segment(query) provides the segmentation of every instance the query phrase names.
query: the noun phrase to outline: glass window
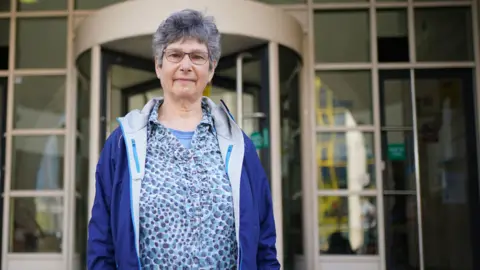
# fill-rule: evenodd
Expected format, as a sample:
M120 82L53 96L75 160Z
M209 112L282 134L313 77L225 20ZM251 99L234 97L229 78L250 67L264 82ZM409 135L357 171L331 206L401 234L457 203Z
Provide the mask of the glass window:
M137 88L137 90L133 90L144 100L139 102L139 107L130 109L141 109L148 101L147 97L145 93L147 89L142 90L137 86L147 82L153 82L151 88L155 88L160 87L160 84L153 68L149 71L139 69L132 67L117 65L112 65L109 73L111 82L110 89L106 92L110 99L109 117L107 124L108 125L107 132L107 137L118 125L117 118L122 116L127 112L123 111L130 108L123 108L125 107L122 101L123 98L128 97L127 92L133 92L127 88L133 89Z
M406 190L415 192L416 188L416 184L414 150L414 139L412 131L384 131L382 134L382 160L384 161L385 167L383 171L383 178L384 190L394 194L396 190Z
M88 88L83 88L77 93L81 95L78 100L78 106L84 108L77 110L83 115L77 115L78 128L77 133L77 142L76 177L76 191L82 198L88 196L88 186L84 184L88 181L89 177L88 174L89 152L89 144L90 140L89 127L90 122L88 109L90 106L89 102L90 100L90 94L84 93L90 89Z
M473 61L473 46L471 9L468 7L447 7L445 8L416 8L414 12L415 14L415 32L416 52L418 61Z
M88 139L89 134L90 108L90 83L91 73L90 68L91 56L90 49L88 52L81 55L77 64L77 127L77 131L84 131L86 138L84 139Z
M2 0L4 1L0 1L0 12L9 12L10 10L10 5L11 1L9 0Z
M89 49L79 57L77 63L77 139L75 173L76 192L75 231L75 252L81 257L78 261L77 269L86 269L86 255L88 212L88 185L84 184L89 181L88 169L89 167L89 149L90 105L90 84L91 72L90 68L91 58L91 52Z
M3 166L0 169L0 182L3 186L4 180L4 176L5 157L4 159L6 145L5 144L5 136L7 117L6 118L7 112L7 99L8 77L0 77L0 136L2 136L0 140L0 166ZM3 188L0 189L3 190Z
M38 197L34 198L15 198L11 199L11 208L13 212L10 222L12 230L10 238L9 252L21 252L34 253L39 252L43 253L47 252L60 253L63 233L63 217L64 211L63 198L59 197Z
M75 224L75 253L80 255L81 259L77 261L78 263L76 269L87 269L86 262L87 239L88 237L87 233L88 231L88 213L89 215L88 206L88 201L87 197L76 197Z
M366 197L355 195L349 196L320 196L318 199L319 221L320 254L327 255L374 255L378 254L377 235L377 214L376 199L373 197Z
M59 0L37 1L28 1L21 0L17 1L17 7L18 11L36 11L55 10L66 10L67 8L67 0ZM5 0L8 1L10 0Z
M23 19L18 19L17 32L16 59L16 68L65 68L66 64L67 23L66 18L35 18Z
M317 73L315 85L316 89L316 97L317 125L322 126L348 126L352 127L356 126L372 124L372 92L371 75L370 71L323 71Z
M390 264L391 269L420 269L419 262L419 247L417 205L416 196L414 195L388 195L384 197L384 202L385 237L386 259ZM455 265L453 268L446 268L449 269L455 269Z
M318 189L346 189L349 191L359 191L367 189L372 189L376 188L374 169L373 133L363 133L359 131L349 131L345 133L330 133L322 132L317 135L317 149Z
M407 9L381 9L377 11L377 39L378 61L381 62L409 62L409 51L408 34Z
M0 70L6 70L8 69L9 59L9 51L10 29L10 19L0 19Z
M369 18L369 14L368 10L363 11L330 11L314 12L314 19L315 43L315 59L317 63L340 62L370 62L370 41Z
M391 71L380 71L379 76L381 119L381 123L383 127L412 127L413 116L412 111L412 97L410 85L410 72L407 70L393 70Z
M284 269L294 269L299 257L304 255L303 244L303 216L304 214L302 202L302 177L301 172L302 162L304 162L301 150L301 137L298 132L300 125L299 103L300 101L300 81L301 77L298 69L296 68L300 62L297 55L289 49L283 46L279 46L279 66L283 67L284 76L280 76L281 106L282 158L283 216Z
M75 9L99 9L106 6L125 1L126 0L75 0Z
M11 188L14 190L58 190L63 188L64 160L64 137L59 135L51 135L47 136L13 136L12 171Z
M65 124L65 76L17 76L15 79L14 104L14 128L20 129L23 128L64 128Z
M90 109L90 83L91 73L90 68L91 58L91 54L90 50L82 54L77 62L77 131L79 131L86 137L82 138L88 140L89 135Z

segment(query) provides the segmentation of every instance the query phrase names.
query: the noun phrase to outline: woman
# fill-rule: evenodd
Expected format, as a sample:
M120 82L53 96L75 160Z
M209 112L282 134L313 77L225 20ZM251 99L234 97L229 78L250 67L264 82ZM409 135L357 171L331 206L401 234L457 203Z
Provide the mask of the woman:
M220 34L212 18L192 10L184 10L173 14L161 23L153 38L153 46L155 57L155 69L164 91L164 97L149 101L141 111L136 110L119 119L120 126L108 139L100 156L96 174L96 193L88 230L88 270L127 269L281 269L276 257L276 236L269 185L253 144L234 121L225 104L217 105L201 94L211 80L220 57Z

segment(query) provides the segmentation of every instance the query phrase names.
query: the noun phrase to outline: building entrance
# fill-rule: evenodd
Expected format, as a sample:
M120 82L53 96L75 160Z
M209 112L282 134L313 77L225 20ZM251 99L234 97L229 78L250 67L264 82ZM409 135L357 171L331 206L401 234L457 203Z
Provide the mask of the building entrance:
M230 110L236 121L253 141L270 182L276 226L278 259L293 266L295 255L303 249L300 243L302 222L291 217L301 217L302 198L293 194L302 194L300 154L299 84L301 67L302 29L296 20L279 10L273 10L267 6L248 1L239 1L234 15L225 15L229 3L208 1L185 2L127 1L98 11L95 15L88 18L77 28L76 52L79 81L77 99L87 99L90 107L87 114L86 108L78 108L79 124L77 132L89 138L88 145L79 143L77 147L84 149L88 146L88 188L81 190L84 206L80 220L76 224L87 224L95 192L95 169L99 154L107 137L118 125L116 119L134 109L141 109L150 98L164 95L155 72L153 58L151 54L151 37L158 24L172 12L186 8L208 10L207 14L214 16L221 35L222 56L217 66L211 85L204 93L217 103L222 100ZM254 25L249 20L253 15L260 19ZM122 18L123 27L119 27L116 18ZM74 260L84 261L79 254ZM81 124L88 121L88 127Z

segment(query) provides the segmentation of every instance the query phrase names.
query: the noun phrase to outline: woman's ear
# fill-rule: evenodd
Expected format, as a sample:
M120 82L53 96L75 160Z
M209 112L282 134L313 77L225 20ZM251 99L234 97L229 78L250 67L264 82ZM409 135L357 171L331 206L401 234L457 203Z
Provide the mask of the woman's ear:
M159 62L157 57L155 57L155 71L158 79L159 79L161 78L160 73L161 75L161 64Z
M211 82L214 75L214 73L216 68L216 64L218 63L214 62L212 63L212 67L209 72L208 82Z

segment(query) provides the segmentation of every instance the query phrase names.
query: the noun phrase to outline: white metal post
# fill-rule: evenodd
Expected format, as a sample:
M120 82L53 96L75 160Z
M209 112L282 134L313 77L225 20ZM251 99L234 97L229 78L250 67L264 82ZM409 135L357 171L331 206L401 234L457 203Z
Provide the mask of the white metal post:
M370 51L372 63L371 77L372 79L372 94L373 114L374 136L374 154L375 158L374 162L375 166L376 191L377 211L377 217L378 231L377 230L378 240L377 242L380 260L379 267L380 270L386 270L386 247L385 224L384 213L383 174L382 146L381 141L382 137L381 128L381 115L379 78L377 38L377 32L378 28L377 21L377 12L374 0L370 0L370 8L369 12L370 22Z
M16 28L16 11L17 1L11 0L11 9L13 12L11 13L9 39L9 66L8 64L9 71L7 91L7 110L6 129L6 133L1 135L6 137L5 161L4 176L4 188L3 199L4 203L3 207L2 250L2 269L7 269L8 262L7 257L9 247L10 233L11 232L10 227L11 216L10 209L11 209L10 202L10 194L12 175L11 169L12 161L12 145L13 141L12 134L13 127L14 103L13 95L14 93L14 84L15 76L14 76L16 48L15 44Z
M236 63L236 101L237 105L236 112L236 121L240 128L243 128L243 59L248 55L243 53L237 56Z
M281 142L280 103L279 52L279 45L275 42L269 42L268 50L269 82L270 126L270 133L271 178L271 188L276 229L277 237L277 256L279 261L283 266L283 216L282 199L281 154Z
M99 141L100 119L100 87L101 49L98 44L91 49L91 62L90 103L90 122L89 167L88 212L88 217L87 222L89 222L91 215L91 208L92 210L95 194L95 184L96 180L95 178L96 166L98 161L100 149Z
M65 153L66 161L64 161L65 167L64 172L66 181L64 181L64 203L66 211L64 213L65 226L64 231L64 257L65 269L74 269L73 258L76 251L74 242L80 240L75 238L76 206L75 185L76 181L75 177L76 167L76 133L77 95L76 72L75 59L73 51L73 39L69 37L74 36L74 18L73 14L74 8L74 0L67 0L68 17L67 38L67 62L66 64L67 70L65 94L65 100L66 104L65 109L66 116L65 147Z
M410 69L410 84L411 98L412 110L413 120L412 118L414 141L414 158L415 174L416 194L417 210L418 232L419 263L420 270L425 270L424 262L423 239L422 205L421 194L420 170L419 149L418 138L419 138L418 134L416 102L415 77L415 73L414 69Z
M480 26L479 9L479 1L472 1L472 5L471 9L472 17L473 42L474 53L475 67L474 74L475 96L475 112L477 127L476 131L477 153L480 153L480 108L479 110L480 102L480 70L479 66L480 62L480 39L479 37L480 33L480 29L479 24ZM477 157L477 168L480 169L480 159Z
M315 216L316 188L313 174L314 168L311 161L315 159L312 143L314 137L314 127L311 122L314 113L314 109L311 105L312 100L314 100L314 91L313 80L311 76L314 65L310 65L311 61L307 61L311 55L309 48L308 34L304 38L303 60L305 64L301 71L301 77L300 98L301 102L300 111L301 128L302 158L302 198L303 238L303 253L305 265L305 269L315 269L315 267L318 256L316 249L317 238L315 236Z

